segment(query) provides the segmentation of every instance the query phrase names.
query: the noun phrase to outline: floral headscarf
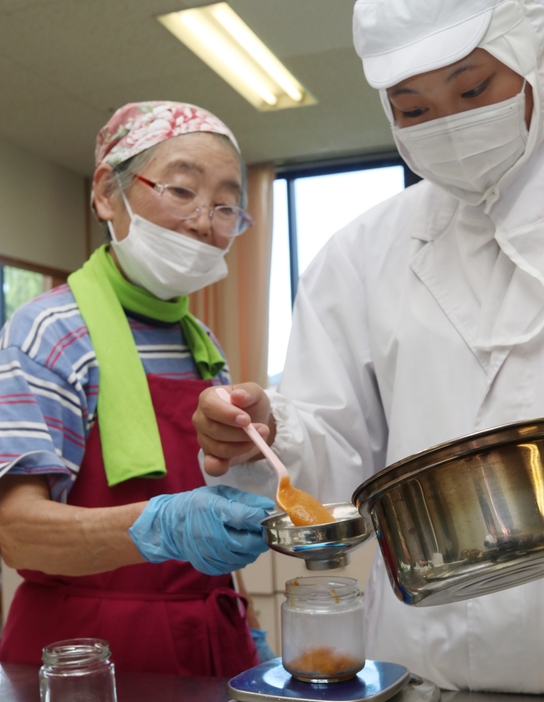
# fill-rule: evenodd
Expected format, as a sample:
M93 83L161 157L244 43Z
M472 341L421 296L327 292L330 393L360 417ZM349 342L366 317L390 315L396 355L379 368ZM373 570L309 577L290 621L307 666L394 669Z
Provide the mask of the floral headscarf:
M113 168L143 151L172 137L193 132L210 132L227 136L239 152L239 147L233 134L224 123L208 111L190 104L165 101L150 101L139 103L130 103L117 110L105 126L98 133L95 152L95 164L107 163Z

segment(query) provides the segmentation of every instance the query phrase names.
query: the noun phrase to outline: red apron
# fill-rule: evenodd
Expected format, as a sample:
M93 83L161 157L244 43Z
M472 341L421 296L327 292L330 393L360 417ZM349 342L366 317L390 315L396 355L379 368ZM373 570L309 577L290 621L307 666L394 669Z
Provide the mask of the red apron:
M122 567L113 571L82 577L52 576L36 571L20 571L25 580L16 592L4 630L0 647L0 660L6 662L40 664L42 647L55 641L79 637L97 637L110 642L113 660L118 669L197 676L231 677L257 664L259 660L245 617L243 599L233 591L230 575L214 577L201 574L188 563L169 561L161 564L146 563ZM113 487L107 486L97 421L91 429L79 475L68 497L69 504L87 507L109 507L147 500L156 495L186 491L205 485L197 460L198 446L191 420L199 395L211 383L200 380L171 380L151 375L148 380L165 456L167 475L160 479L135 478Z

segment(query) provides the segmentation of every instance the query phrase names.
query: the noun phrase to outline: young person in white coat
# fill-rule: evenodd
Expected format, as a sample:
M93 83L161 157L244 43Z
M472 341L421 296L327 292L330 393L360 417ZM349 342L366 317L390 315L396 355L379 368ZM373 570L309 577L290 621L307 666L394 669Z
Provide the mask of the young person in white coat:
M333 236L300 279L287 362L278 391L269 395L252 383L232 387L233 408L207 390L194 417L208 474L226 477L257 492L267 490L261 479L266 473L239 427L253 420L290 470L294 484L328 502L348 500L358 484L391 463L444 441L493 426L544 415L544 170L543 101L544 3L539 0L357 0L354 15L354 38L369 84L378 89L400 153L423 181L367 212ZM462 602L426 608L409 607L397 600L388 582L382 557L377 555L365 596L367 656L372 659L398 662L445 688L544 694L544 579Z

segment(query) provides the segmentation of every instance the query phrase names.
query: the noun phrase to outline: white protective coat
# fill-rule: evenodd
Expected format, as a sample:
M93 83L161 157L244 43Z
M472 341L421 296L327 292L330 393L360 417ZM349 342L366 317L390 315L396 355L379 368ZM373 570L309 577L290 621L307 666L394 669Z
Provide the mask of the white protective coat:
M544 40L542 1L509 2L494 18L484 47L526 78L534 90L535 106L527 153L489 202L475 207L461 202L437 186L424 181L369 211L335 235L318 255L299 282L287 362L278 392L271 395L278 431L273 448L290 469L294 484L328 502L347 501L360 483L389 464L434 445L471 432L519 420L544 416L544 146L542 142L542 47ZM378 552L365 596L367 657L400 663L444 688L544 694L544 580L452 605L412 608L396 600ZM263 464L231 468L227 480L240 487L270 494L275 484ZM524 20L511 22L521 7L533 21L532 30ZM501 38L503 22L509 22L507 38Z
M484 352L474 346L483 320L495 319L492 337L521 336L544 320L544 288L541 282L515 265L499 247L495 235L524 249L544 280L544 146L539 150L489 216L482 208L462 204L436 186L423 181L368 212L334 235L300 279L288 357L279 392L271 396L278 429L274 449L289 468L295 484L326 502L349 501L358 484L387 465L430 446L478 430L523 419L544 416L544 331L525 343ZM378 552L365 596L367 656L372 659L398 662L444 688L530 693L544 693L544 579L465 602L427 608L410 607L396 600ZM229 472L231 485L266 493L262 478L268 473L264 465L236 466Z
M300 281L287 363L273 410L279 424L274 448L291 469L295 484L329 502L349 499L356 486L381 468L427 447L474 431L522 419L544 416L544 149L542 145L542 76L533 69L540 53L527 26L510 21L518 10L509 3L494 17L484 45L530 81L534 90L535 104L529 149L514 179L507 179L494 206L464 204L431 183L421 183L364 215L334 236ZM544 693L544 580L460 603L427 608L413 608L398 602L390 586L382 559L378 553L366 594L366 645L369 658L399 662L444 688L529 693ZM508 30L509 43L495 37ZM508 58L518 56L518 65Z

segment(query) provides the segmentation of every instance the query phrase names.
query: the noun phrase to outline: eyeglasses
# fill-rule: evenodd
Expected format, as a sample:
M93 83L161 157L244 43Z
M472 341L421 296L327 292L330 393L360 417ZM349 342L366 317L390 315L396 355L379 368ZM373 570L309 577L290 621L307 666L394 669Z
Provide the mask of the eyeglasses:
M165 210L180 220L187 220L198 217L202 212L207 211L213 228L219 234L226 237L234 237L242 233L249 227L253 226L254 222L250 215L240 207L227 205L207 206L197 192L191 189L175 185L168 185L156 183L136 174L134 178L155 190L162 197Z

